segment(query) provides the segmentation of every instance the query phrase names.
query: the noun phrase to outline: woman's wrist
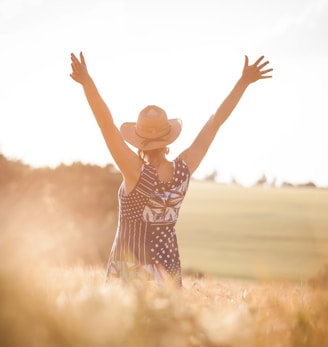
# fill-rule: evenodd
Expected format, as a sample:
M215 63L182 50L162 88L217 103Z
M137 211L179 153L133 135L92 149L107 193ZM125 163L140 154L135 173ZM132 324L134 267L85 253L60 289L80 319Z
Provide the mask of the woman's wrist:
M87 75L83 80L81 83L83 86L83 87L88 88L86 87L90 86L94 85L94 81L92 79L90 75Z
M238 81L237 84L239 84L239 86L245 89L249 86L251 82L244 76L242 75Z

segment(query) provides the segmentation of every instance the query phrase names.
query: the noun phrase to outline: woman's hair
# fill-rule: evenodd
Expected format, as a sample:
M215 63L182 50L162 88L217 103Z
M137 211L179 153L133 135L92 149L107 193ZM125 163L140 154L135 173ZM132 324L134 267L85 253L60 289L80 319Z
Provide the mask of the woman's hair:
M144 151L140 149L138 149L138 155L144 163L145 162L146 162L145 158L147 157L148 161L152 162L151 161L158 156L165 150L165 154L168 154L169 150L169 148L167 147L164 147L155 149L151 150L148 150Z

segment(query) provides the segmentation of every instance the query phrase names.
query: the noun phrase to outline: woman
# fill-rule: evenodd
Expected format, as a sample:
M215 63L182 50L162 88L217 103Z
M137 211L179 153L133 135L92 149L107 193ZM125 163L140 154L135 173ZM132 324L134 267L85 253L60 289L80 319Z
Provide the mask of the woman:
M182 285L180 261L175 229L180 207L187 191L190 177L194 172L201 162L220 127L229 116L250 84L260 79L272 78L267 74L274 69L264 69L268 62L262 62L264 57L260 57L253 65L248 65L248 59L246 55L242 75L230 93L215 113L205 124L191 145L172 161L167 161L168 147L179 135L181 130L181 121L177 119L168 119L164 110L157 106L153 105L148 106L141 111L136 123L125 123L118 129L107 106L101 97L87 69L84 57L81 51L79 60L75 55L71 53L72 78L83 86L84 92L92 111L101 130L109 150L123 177L123 181L119 191L119 221L116 235L111 252L107 272L107 278L120 278L126 280L137 278L147 280L170 281ZM138 149L138 154L131 150L126 141Z

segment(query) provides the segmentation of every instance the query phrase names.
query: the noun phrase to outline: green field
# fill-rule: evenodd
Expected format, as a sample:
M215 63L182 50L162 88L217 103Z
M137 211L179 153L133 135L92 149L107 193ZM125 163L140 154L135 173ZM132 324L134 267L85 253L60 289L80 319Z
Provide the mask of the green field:
M230 185L223 185L207 182L191 181L190 188L182 209L177 227L183 270L195 270L226 277L256 278L263 279L307 279L318 271L323 265L328 263L328 189L298 188L272 188L258 187L246 188Z

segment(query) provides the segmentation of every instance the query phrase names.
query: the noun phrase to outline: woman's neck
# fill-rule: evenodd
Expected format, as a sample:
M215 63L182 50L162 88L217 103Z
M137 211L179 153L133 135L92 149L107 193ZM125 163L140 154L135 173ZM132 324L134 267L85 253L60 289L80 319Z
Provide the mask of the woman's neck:
M148 163L156 168L158 168L165 163L169 162L168 161L165 156L160 156L162 157L157 157L150 159L151 158L147 158L147 161Z

